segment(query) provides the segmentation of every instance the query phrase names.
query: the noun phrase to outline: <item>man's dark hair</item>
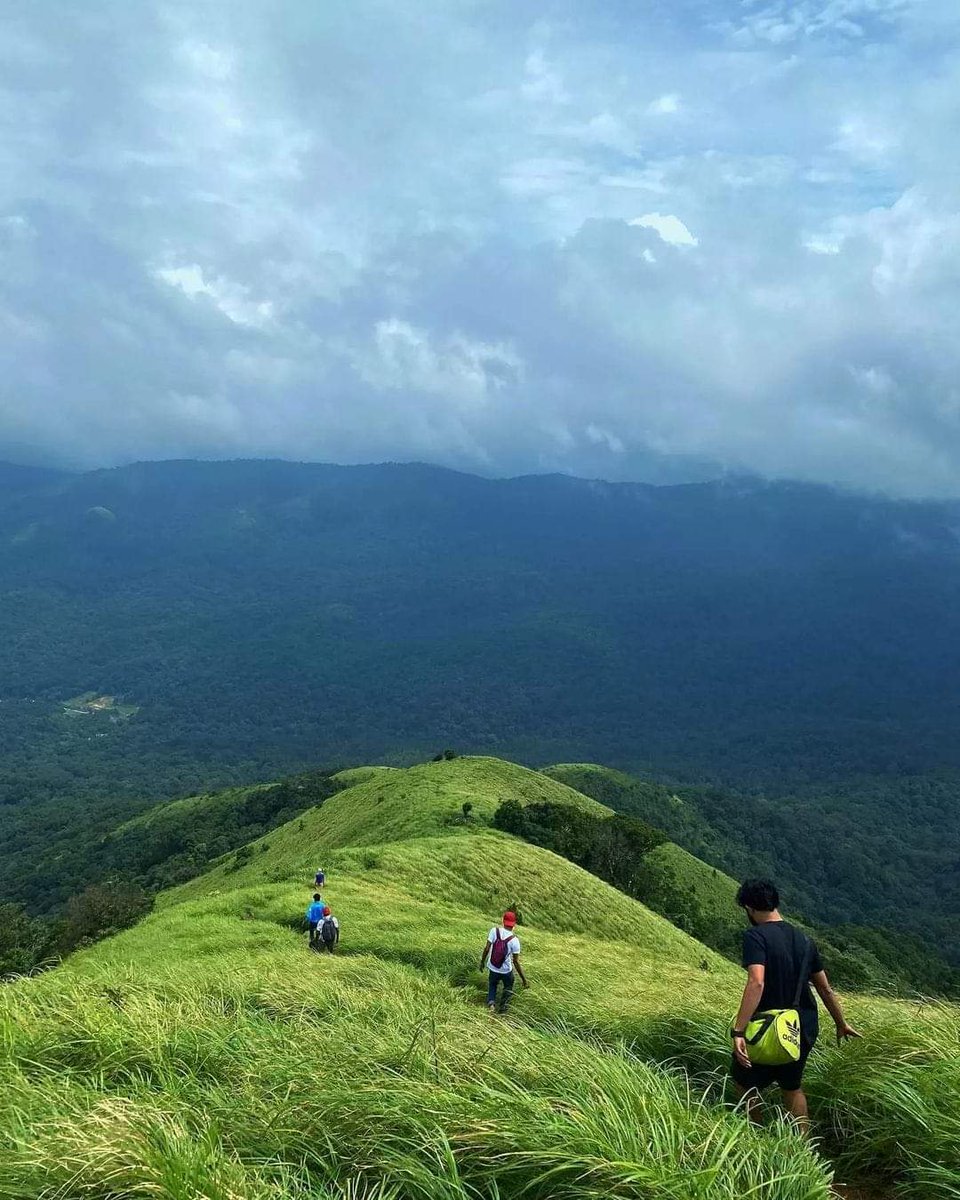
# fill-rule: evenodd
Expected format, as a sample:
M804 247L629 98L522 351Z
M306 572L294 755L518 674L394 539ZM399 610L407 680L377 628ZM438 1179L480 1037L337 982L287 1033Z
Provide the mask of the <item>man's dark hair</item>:
M770 880L756 879L748 879L742 883L737 893L736 902L739 906L763 912L771 912L779 907L780 899L777 887Z
M313 900L318 903L321 899L321 896L318 892L313 895Z

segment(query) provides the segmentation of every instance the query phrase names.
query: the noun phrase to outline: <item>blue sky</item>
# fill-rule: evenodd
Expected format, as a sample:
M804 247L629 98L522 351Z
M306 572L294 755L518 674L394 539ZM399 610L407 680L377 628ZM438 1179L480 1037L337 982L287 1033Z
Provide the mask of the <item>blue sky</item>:
M645 477L662 457L913 495L960 494L960 194L956 140L960 122L960 5L944 0L529 0L347 0L208 3L36 0L2 16L0 55L0 456L90 465L175 456L273 456L347 462L413 458L491 473L559 470L618 479Z

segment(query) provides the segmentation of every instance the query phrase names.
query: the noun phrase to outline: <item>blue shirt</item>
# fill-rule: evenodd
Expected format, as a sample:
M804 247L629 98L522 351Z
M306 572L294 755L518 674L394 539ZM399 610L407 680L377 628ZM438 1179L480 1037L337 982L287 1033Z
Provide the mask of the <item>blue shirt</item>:
M307 910L306 917L309 922L320 923L323 918L323 903L312 902Z

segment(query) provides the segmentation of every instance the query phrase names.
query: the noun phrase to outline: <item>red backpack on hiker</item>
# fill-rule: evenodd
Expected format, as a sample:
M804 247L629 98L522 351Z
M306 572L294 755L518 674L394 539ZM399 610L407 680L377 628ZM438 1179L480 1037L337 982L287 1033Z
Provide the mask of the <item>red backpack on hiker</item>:
M498 925L496 932L490 955L490 966L497 968L501 968L508 957L510 942L514 936L513 932L508 929L505 937Z

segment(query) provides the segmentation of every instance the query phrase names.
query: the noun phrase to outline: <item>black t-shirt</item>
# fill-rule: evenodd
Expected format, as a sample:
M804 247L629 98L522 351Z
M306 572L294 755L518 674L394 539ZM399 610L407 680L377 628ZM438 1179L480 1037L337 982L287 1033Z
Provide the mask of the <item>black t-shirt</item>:
M765 966L764 987L757 1011L793 1007L807 942L811 941L812 951L799 1001L798 1008L806 1026L817 1023L817 1005L809 985L809 978L823 969L817 946L804 933L784 920L753 926L743 934L743 967L761 964Z

